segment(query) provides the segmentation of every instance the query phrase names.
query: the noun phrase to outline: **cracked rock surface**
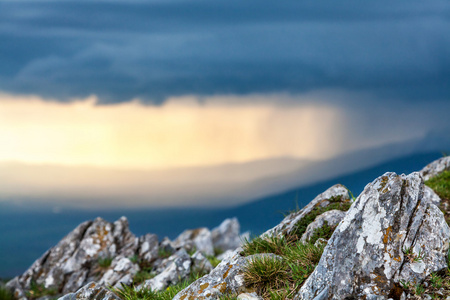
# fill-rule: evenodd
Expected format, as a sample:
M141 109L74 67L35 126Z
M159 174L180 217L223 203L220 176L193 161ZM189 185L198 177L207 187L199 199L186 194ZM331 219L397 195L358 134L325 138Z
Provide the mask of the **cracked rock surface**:
M367 186L352 206L331 237L315 270L301 288L295 299L380 299L400 299L401 290L399 286L400 281L421 282L429 274L447 267L446 259L450 237L450 230L441 212L424 193L423 179L419 173L413 173L409 175L398 175L394 173L386 173Z

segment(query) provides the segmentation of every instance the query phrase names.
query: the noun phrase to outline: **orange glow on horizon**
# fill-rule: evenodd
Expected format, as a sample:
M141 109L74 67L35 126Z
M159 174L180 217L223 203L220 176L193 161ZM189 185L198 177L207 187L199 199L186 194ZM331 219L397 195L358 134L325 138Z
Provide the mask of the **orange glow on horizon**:
M281 106L276 96L260 96L265 101L252 101L255 96L239 97L210 97L200 104L194 96L170 99L161 106L142 105L138 100L114 105L96 105L97 100L95 96L66 103L51 101L37 97L0 94L0 161L15 161L34 164L78 165L136 169L169 168L237 163L283 156L310 159L323 159L336 154L339 150L339 134L342 121L341 114L336 108L326 106L298 104L293 101L283 101Z

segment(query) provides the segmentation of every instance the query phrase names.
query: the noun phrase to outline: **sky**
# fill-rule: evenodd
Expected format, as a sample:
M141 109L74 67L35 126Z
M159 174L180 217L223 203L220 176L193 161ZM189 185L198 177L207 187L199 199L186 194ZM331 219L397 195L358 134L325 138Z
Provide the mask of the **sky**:
M231 203L248 200L256 189L250 187L256 181L289 173L309 163L329 160L356 151L423 138L433 131L445 136L450 126L450 2L446 1L289 1L133 0L67 0L51 1L0 0L0 179L0 201L18 201L22 199L51 199L55 202L79 201L87 204L92 198L99 203L119 203L128 195L132 204L153 206L199 204L218 204L234 189Z

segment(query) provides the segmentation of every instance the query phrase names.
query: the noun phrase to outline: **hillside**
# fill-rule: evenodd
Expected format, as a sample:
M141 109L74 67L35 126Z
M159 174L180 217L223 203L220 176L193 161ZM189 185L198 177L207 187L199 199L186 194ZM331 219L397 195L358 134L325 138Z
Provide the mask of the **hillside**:
M448 205L450 190L450 157L444 157L409 175L386 172L367 185L356 200L343 185L336 184L318 195L302 209L291 212L277 225L239 247L239 224L236 219L228 219L211 231L206 228L186 230L174 240L165 239L160 242L155 234L148 234L138 237L129 231L126 217L110 223L100 218L82 223L55 246L41 256L26 272L7 283L1 294L7 296L10 289L16 299L44 299L65 294L60 300L79 299L103 300L157 299L395 299L440 298L450 296L448 257L450 230L446 221L450 215Z

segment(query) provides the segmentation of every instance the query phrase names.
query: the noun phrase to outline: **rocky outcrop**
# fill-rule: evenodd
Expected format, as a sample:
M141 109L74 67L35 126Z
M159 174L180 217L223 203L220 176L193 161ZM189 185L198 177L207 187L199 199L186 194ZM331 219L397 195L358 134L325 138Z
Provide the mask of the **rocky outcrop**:
M421 175L425 181L426 181L436 176L444 171L449 170L450 170L450 156L446 156L439 159L429 164L423 168L420 172Z
M186 230L177 237L170 245L175 249L179 249L183 248L191 252L198 250L206 255L210 256L230 250L234 250L241 245L240 228L240 224L236 218L232 218L230 219L226 219L217 227L211 231L206 228L200 228L192 230Z
M27 293L35 284L42 289L54 291L58 294L72 293L77 290L81 293L86 293L89 282L96 282L95 288L112 286L119 287L123 284L128 285L133 284L135 275L141 271L156 273L155 277L144 282L142 286L157 290L161 290L184 279L188 278L192 271L208 273L213 268L206 256L214 256L214 243L223 249L236 249L236 240L239 240L239 224L236 219L225 220L220 226L213 230L214 234L206 228L185 231L173 242L166 238L160 244L157 236L153 234L147 234L138 238L129 231L127 218L123 217L112 224L100 218L82 223L34 263L23 275L19 276L8 282L7 287L13 291L17 299L26 299ZM196 251L191 257L186 251Z
M280 224L271 229L267 231L263 234L269 236L274 234L281 235L287 235L291 233L297 223L312 211L315 207L326 207L332 203L336 201L341 202L350 202L349 194L347 189L342 185L336 184L317 196L308 204L302 209L297 212L291 214L284 218Z
M268 256L273 256L275 255L266 253L251 255L246 257L242 256L242 249L239 248L232 252L226 252L221 263L209 274L199 279L175 296L173 300L206 299L218 299L220 296L228 294L239 295L240 299L263 299L254 293L253 289L248 289L245 285L243 278L246 265L252 261L255 257ZM347 189L341 185L335 185L318 196L309 204L303 209L288 216L276 227L261 235L263 237L273 234L278 234L282 235L289 234L295 227L295 225L317 207L325 208L332 203L346 203L350 202ZM317 222L304 234L311 235L315 229L324 225L325 221L329 221L331 226L335 226L344 216L345 212L336 210L332 210L324 216L317 216Z
M240 225L236 217L235 218L227 219L222 222L218 227L214 228L211 232L212 241L215 252L224 252L228 250L233 250L241 246L240 229Z
M115 294L103 286L94 282L90 282L78 290L77 292L68 294L63 297L59 298L59 300L120 300L120 298Z
M293 282L294 288L288 299L318 300L333 299L394 299L416 299L405 286L413 286L422 282L431 273L447 268L447 256L450 239L450 230L438 205L443 206L441 199L432 189L424 185L424 181L450 169L450 158L446 157L430 164L420 172L407 175L387 173L370 183L353 203L346 188L341 185L335 185L316 197L302 209L287 216L281 223L260 236L264 240L285 238L296 246L312 246L306 243L321 245L312 266L299 282ZM111 224L99 218L93 221L84 222L35 262L26 272L7 283L7 287L14 290L16 299L26 300L32 285L39 285L65 295L60 300L88 299L93 300L117 300L118 296L104 287L125 285L161 291L188 278L194 273L205 274L175 296L175 300L206 299L218 299L228 293L239 299L263 299L257 286L244 283L244 272L253 259L268 256L285 261L286 257L265 253L253 254L245 257L241 248L240 227L236 218L228 219L212 230L201 228L183 231L173 242L168 237L159 242L158 237L151 233L137 238L129 231L126 217ZM136 281L135 275L153 272L153 278ZM218 257L223 261L213 269L212 263L215 255L222 252ZM319 261L323 247L324 251Z
M14 288L16 293L20 294L20 289L29 290L32 284L43 285L44 288L51 289L64 293L72 292L78 289L90 281L99 280L110 269L98 263L102 260L106 261L113 257L126 257L131 256L135 253L139 246L139 240L128 230L128 220L123 217L114 223L110 223L100 218L80 224L77 228L60 241L57 245L46 252L42 257L35 261L31 267L22 275L15 279L17 283ZM120 276L108 277L118 282ZM114 285L117 282L104 280L105 283ZM121 268L117 264L113 268Z
M400 281L417 283L423 281L428 274L447 267L446 259L450 237L450 230L440 210L428 198L424 197L424 187L422 177L417 172L407 176L387 173L367 186L347 213L328 242L318 266L302 287L296 299L400 299L401 290Z
M243 249L236 249L234 253L224 260L209 274L197 280L188 287L176 295L173 299L176 300L185 300L196 299L200 300L205 299L215 299L224 294L238 294L246 291L244 284L242 271L245 265L251 257L243 257L239 254Z
M168 258L168 263L166 268L155 277L146 281L141 285L137 289L147 288L155 291L159 291L163 290L172 284L176 284L181 281L185 280L190 274L192 262L191 263L191 258L188 254L185 249L181 249Z
M212 240L211 232L206 228L200 228L192 230L186 230L177 237L171 244L173 248L178 249L184 248L188 251L194 251L198 250L208 255L214 255L214 248Z
M111 265L98 282L98 284L106 286L114 285L116 287L120 287L122 284L129 285L133 282L133 278L136 273L141 269L138 264L134 263L128 258L120 255L120 256L115 257L112 261Z

